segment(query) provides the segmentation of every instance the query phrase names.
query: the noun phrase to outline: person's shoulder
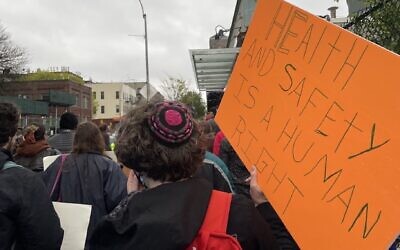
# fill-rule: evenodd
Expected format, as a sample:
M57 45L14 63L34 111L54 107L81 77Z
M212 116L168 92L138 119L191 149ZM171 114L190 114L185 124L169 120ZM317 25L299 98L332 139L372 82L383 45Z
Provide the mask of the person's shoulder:
M205 159L212 161L214 161L215 157L214 156L216 155L208 151L206 151L205 154Z
M117 169L115 168L120 169L121 167L122 166L110 158L106 156L102 156L104 159L106 163L108 168L113 169Z
M88 153L87 156L93 159L97 162L99 162L101 166L108 167L119 167L119 164L114 161L109 157L105 155L97 153Z
M16 179L18 183L20 183L34 179L39 178L36 173L35 173L29 169L26 168L13 162L10 161L5 164L3 168L0 172L0 178L5 179Z
M50 147L46 149L45 152L46 155L45 156L60 155L61 153L58 149L51 147Z
M210 163L215 164L221 167L225 167L226 165L222 160L221 158L220 158L216 155L210 152L206 151L205 160L208 160Z
M59 137L60 134L55 134L51 136L46 140L49 142L55 140Z
M25 169L24 167L20 165L13 161L9 161L5 162L5 163L2 168L2 171L10 170L11 169L15 170L16 169ZM30 172L29 170L28 172Z

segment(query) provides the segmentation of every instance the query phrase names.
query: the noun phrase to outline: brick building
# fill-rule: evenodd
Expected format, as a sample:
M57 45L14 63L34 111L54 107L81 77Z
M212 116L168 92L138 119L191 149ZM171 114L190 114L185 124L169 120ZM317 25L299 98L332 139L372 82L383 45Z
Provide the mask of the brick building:
M32 103L39 102L47 104L48 108L47 113L43 112L39 114L35 114L35 112L26 112L26 107L21 110L22 119L25 123L38 122L42 123L49 129L56 129L58 126L59 118L61 114L67 111L72 112L77 115L80 122L91 120L92 116L92 104L91 89L83 84L83 80L81 81L74 80L80 77L69 72L63 72L66 75L73 75L73 77L64 77L64 79L44 80L31 80L22 78L19 80L6 80L1 83L1 99L13 99L17 100L15 105L19 106L18 99L23 99L26 101L31 101ZM61 72L54 72L55 74ZM23 126L27 124L22 124Z

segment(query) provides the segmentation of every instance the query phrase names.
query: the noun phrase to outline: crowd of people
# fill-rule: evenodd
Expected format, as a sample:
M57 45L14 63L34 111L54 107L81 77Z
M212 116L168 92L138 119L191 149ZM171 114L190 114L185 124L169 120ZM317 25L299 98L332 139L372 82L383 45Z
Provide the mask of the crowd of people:
M107 125L98 126L91 122L78 123L77 117L72 113L66 112L60 117L60 132L47 140L44 126L40 124L31 124L18 132L18 111L14 105L0 102L0 249L60 249L63 238L63 229L51 201L92 205L92 210L84 249L204 249L208 246L232 246L228 249L298 249L297 245L257 184L257 170L248 171L210 115L203 122L196 121L187 107L179 102L164 101L157 103L148 103L129 112L118 129L115 145L116 162L104 153L111 149ZM43 157L59 154L55 161L44 171ZM218 224L217 233L210 230L212 224Z

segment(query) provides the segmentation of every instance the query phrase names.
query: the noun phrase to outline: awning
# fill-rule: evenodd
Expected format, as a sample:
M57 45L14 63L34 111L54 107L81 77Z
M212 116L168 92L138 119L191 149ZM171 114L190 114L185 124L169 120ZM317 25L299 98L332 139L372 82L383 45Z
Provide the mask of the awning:
M240 48L224 48L222 49L203 49L189 50L197 84L199 90L208 91L223 91L231 74L231 72L236 61L237 56L239 52Z

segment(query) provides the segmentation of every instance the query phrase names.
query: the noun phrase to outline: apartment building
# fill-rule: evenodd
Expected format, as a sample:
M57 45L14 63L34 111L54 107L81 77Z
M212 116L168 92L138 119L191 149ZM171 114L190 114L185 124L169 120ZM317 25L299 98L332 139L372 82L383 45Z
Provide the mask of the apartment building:
M118 121L133 108L139 99L137 95L139 91L143 86L143 83L101 83L87 82L84 84L92 89L92 98L94 103L93 108L92 119L94 123L100 124L105 123L110 124Z

